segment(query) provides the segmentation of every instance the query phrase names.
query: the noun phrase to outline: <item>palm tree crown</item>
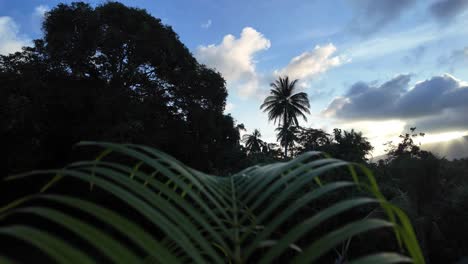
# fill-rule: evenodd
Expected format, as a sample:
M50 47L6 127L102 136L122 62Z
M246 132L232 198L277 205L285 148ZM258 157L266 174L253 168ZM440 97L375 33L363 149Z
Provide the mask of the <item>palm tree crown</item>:
M265 142L260 139L261 138L261 134L259 130L255 129L252 134L247 134L243 135L242 140L243 144L244 142L246 147L251 153L254 152L260 152L265 143Z
M288 77L283 78L279 77L276 81L270 84L271 87L270 94L264 101L260 107L264 112L268 112L269 120L273 120L276 125L277 120L279 124L288 125L293 124L298 126L298 116L302 117L306 122L307 120L305 113L310 114L309 110L310 106L307 94L303 92L295 93L297 80L290 82Z
M307 120L305 113L310 114L309 110L310 106L307 94L303 92L295 93L297 80L290 82L287 76L283 78L280 77L274 82L269 85L272 87L270 94L264 101L260 107L264 112L268 112L268 116L269 120L273 120L276 125L277 120L279 127L277 130L279 132L278 137L282 146L285 148L284 154L286 158L288 146L292 144L296 138L291 136L293 132L290 128L292 126L299 127L298 116L302 117L306 122Z

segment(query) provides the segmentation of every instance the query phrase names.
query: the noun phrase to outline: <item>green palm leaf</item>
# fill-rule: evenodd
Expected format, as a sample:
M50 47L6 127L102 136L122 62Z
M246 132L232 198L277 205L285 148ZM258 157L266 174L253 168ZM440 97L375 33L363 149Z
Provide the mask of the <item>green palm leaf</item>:
M411 224L403 211L391 204L382 196L372 175L365 167L331 158L320 158L320 153L307 153L291 161L248 168L230 177L221 177L208 175L190 168L164 153L146 146L91 142L82 142L79 146L98 146L105 149L97 159L73 163L60 170L39 171L9 177L8 180L18 180L22 178L51 176L51 180L40 193L18 199L0 208L0 240L7 242L11 239L20 240L39 249L52 260L59 263L89 263L100 262L103 257L111 262L133 263L137 262L158 263L241 263L252 262L269 263L292 254L294 262L307 263L318 261L350 238L372 230L385 228L393 230L406 256L391 252L377 253L356 259L353 263L391 263L404 262L425 263ZM64 194L50 194L52 185L72 179L91 184L94 188L83 192L104 192L113 197L115 205L121 205L133 211L131 219L116 207L105 208L100 202ZM361 218L342 223L325 232L320 232L328 222L347 212L355 210L382 207L388 219ZM327 180L326 174L333 170L340 172L350 169L348 180L332 181ZM0 248L0 256L4 259L17 259L7 248ZM303 208L321 204L314 212L303 215ZM32 219L26 223L15 224L15 219L27 215ZM34 219L41 219L50 224L45 226L38 226ZM284 224L302 215L292 226ZM99 257L86 251L90 248L97 252ZM143 219L151 226L139 225ZM340 199L330 199L330 195L340 196ZM65 234L72 234L77 239L70 239ZM128 162L115 162L117 157ZM59 185L52 190L61 190Z

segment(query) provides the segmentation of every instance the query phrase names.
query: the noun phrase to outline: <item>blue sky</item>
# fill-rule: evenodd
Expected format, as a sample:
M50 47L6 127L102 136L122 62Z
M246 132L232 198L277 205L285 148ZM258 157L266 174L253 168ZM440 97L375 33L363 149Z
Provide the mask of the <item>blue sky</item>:
M335 127L348 129L353 128L364 132L376 148L374 155L383 153L382 143L393 140L405 129L414 125L428 134L424 142L442 141L466 135L468 128L468 75L468 0L332 0L328 1L270 0L243 1L190 0L134 0L122 2L130 6L144 8L167 24L171 25L198 60L220 71L226 79L229 92L227 113L231 113L239 123L244 123L249 132L258 127L267 141L275 141L274 126L260 110L259 106L269 90L269 83L279 76L284 75L300 79L299 88L308 93L311 103L311 116L303 125L330 130ZM58 3L72 1L38 0L18 1L0 0L0 53L5 54L17 50L42 34L40 28L43 13ZM103 1L84 1L96 5Z

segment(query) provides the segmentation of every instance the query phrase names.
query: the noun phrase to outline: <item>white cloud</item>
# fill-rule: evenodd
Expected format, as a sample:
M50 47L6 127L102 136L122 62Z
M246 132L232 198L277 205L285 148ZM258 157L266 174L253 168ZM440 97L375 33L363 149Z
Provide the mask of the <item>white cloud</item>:
M48 6L44 5L40 5L35 7L33 12L31 16L31 27L34 32L34 33L39 34L41 33L41 27L43 22L45 18L46 13L50 11L50 9Z
M36 7L35 7L33 15L39 17L43 18L46 12L50 11L50 8L48 6L44 5L40 5Z
M259 52L268 49L271 45L270 41L266 38L261 33L250 27L247 27L242 30L240 37L238 38L230 34L225 36L220 44L216 45L214 44L206 46L199 46L195 54L198 60L203 63L218 70L226 80L229 89L235 89L241 97L249 97L255 94L258 88L260 78L257 73L255 66L254 55Z
M23 36L19 34L19 27L12 18L7 16L2 16L4 17L0 17L0 54L4 55L18 51L21 51L22 47L30 44L30 40Z
M210 28L212 24L212 20L210 19L205 23L201 24L201 27L205 29L206 29Z
M343 56L333 56L338 49L331 43L324 46L318 46L295 57L284 68L276 70L272 73L259 74L256 70L256 62L253 57L259 52L269 49L271 45L270 40L251 27L247 27L242 30L240 37L238 38L230 34L225 36L220 44L214 44L198 47L195 55L199 61L219 71L227 81L227 85L230 90L235 90L240 97L245 98L254 96L263 99L268 91L259 89L260 86L265 86L275 78L286 75L294 79L301 79L299 85L302 89L310 86L310 80L314 77L332 68L340 65L349 61Z
M235 108L235 105L233 103L227 102L225 108L224 112L227 113L231 111Z
M315 76L324 72L333 67L339 66L347 61L345 58L338 56L331 56L336 52L337 48L331 43L324 46L316 46L313 50L305 52L293 58L285 68L273 72L277 76L282 76L286 75L293 79L300 79L305 81Z

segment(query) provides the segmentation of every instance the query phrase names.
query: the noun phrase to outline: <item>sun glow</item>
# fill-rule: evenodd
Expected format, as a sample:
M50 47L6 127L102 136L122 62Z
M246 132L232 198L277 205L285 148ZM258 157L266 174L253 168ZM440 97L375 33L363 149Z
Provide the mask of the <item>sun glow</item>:
M452 140L460 138L468 134L468 132L452 131L454 132L448 132L436 134L428 134L423 137L419 139L421 144L425 144L443 142Z
M387 148L384 144L390 141L395 143L399 141L398 137L404 129L406 122L399 120L388 120L386 121L364 121L349 123L343 126L344 129L350 129L354 128L355 130L360 131L366 136L371 143L374 148L372 152L372 156L377 156L385 154Z

